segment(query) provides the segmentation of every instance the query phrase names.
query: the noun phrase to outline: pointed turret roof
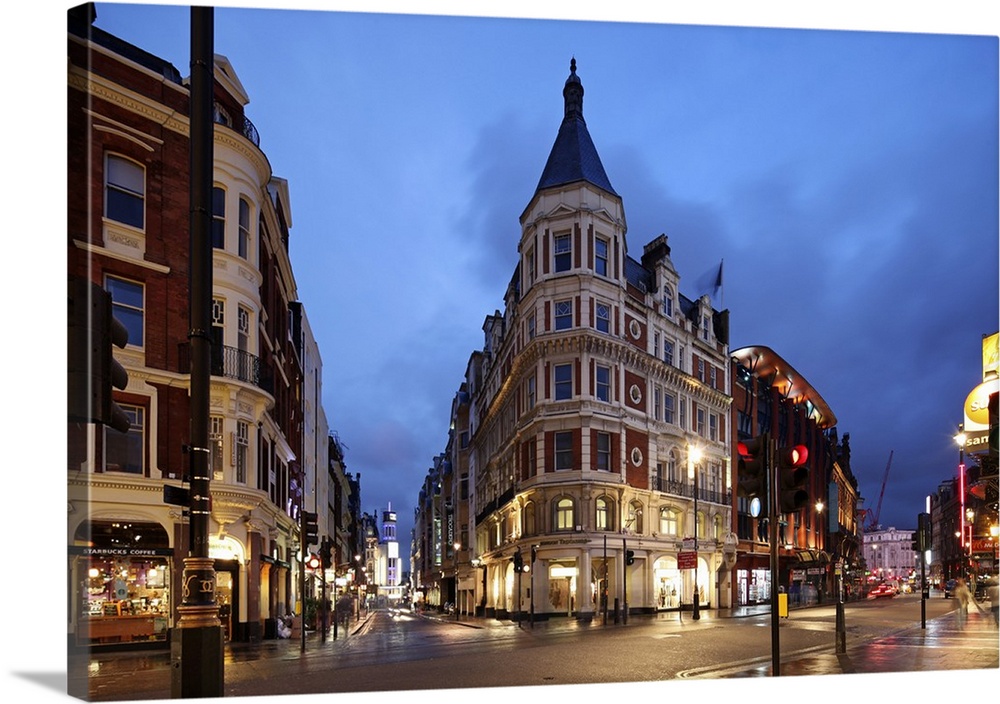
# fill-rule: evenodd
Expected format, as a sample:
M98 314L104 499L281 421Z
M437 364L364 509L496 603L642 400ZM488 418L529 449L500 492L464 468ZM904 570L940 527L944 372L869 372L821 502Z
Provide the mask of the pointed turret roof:
M565 106L564 118L538 184L536 191L579 181L586 181L614 195L618 195L611 185L589 133L583 115L583 86L576 72L576 60L571 58L570 75L567 79L563 91Z

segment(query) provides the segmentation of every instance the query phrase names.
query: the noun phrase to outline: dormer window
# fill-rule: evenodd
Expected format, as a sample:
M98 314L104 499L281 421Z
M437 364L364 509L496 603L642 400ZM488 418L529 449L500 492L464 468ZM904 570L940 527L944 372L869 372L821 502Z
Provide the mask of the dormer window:
M673 290L669 287L664 287L663 308L663 315L668 318L673 318Z

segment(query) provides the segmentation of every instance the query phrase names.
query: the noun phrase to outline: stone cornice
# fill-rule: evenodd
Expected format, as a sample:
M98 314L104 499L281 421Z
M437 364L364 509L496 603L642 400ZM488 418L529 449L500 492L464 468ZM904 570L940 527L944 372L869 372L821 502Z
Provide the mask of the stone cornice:
M172 131L186 138L190 138L190 120L187 116L174 110L165 109L162 105L128 89L101 76L89 73L78 67L70 66L68 81L69 87L105 101ZM271 168L263 152L246 139L233 130L224 127L214 129L214 140L215 144L229 149L246 159L252 164L257 174L259 183L266 185L271 177ZM91 118L107 119L99 114L90 111Z

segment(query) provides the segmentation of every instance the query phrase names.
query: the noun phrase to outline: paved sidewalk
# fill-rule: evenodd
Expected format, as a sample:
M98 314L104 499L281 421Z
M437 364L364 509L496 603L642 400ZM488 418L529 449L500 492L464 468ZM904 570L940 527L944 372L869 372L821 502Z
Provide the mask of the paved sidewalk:
M1000 632L988 612L984 615L972 609L964 626L958 624L954 612L926 621L926 629L918 624L904 628L888 636L846 647L847 653L821 652L800 657L788 656L779 663L779 676L795 676L961 670L997 670L1000 665ZM766 663L747 668L714 673L712 677L771 677L772 664L769 659Z

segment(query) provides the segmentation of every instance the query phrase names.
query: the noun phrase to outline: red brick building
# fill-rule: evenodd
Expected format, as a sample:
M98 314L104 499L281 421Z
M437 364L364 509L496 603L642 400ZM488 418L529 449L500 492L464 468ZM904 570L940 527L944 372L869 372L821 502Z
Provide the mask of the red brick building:
M782 586L792 601L831 600L836 592L835 565L842 560L847 578L857 577L861 535L857 524L858 486L850 470L849 437L838 440L835 414L817 390L777 352L766 346L743 347L732 352L732 423L734 431L733 462L736 469L735 483L740 483L737 443L769 433L778 448L804 444L808 451L808 478L804 487L810 499L802 510L779 515L778 586L770 583L770 549L766 506L761 507L760 517L753 516L749 499L737 496L734 502L733 526L739 540L733 585L734 606L769 602L773 588Z
M116 641L166 643L180 601L182 562L188 551L188 522L181 507L164 502L164 485L181 487L188 468L190 371L188 357L189 311L189 87L175 66L99 29L88 5L70 11L68 42L68 275L97 283L111 293L115 315L129 330L128 346L115 355L128 372L128 387L114 398L130 418L131 429L123 434L94 423L69 423L68 467L71 600L68 629L73 646ZM213 217L213 297L210 444L212 480L211 557L215 558L218 597L226 638L250 641L273 636L277 619L295 608L299 514L305 482L300 468L308 447L321 446L323 457L310 458L310 464L326 467L327 443L303 442L301 316L288 252L290 216L287 182L273 175L252 123L243 112L249 98L227 58L216 54Z

